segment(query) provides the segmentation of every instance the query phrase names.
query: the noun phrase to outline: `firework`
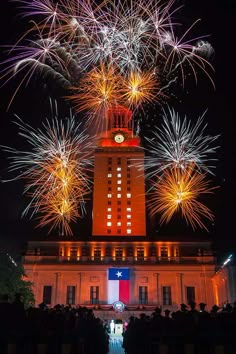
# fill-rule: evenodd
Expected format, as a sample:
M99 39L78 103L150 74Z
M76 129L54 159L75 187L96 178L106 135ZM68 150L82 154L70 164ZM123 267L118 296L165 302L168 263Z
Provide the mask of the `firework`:
M101 125L107 111L112 107L119 105L136 108L143 104L143 103L152 101L154 98L158 88L156 78L154 73L144 73L131 72L130 76L127 78L122 77L117 69L112 65L105 67L103 63L99 67L95 67L92 71L88 72L81 80L79 88L72 87L72 91L78 91L67 97L74 105L77 112L86 111L88 119L92 118L97 120L97 126Z
M150 199L150 213L152 216L159 213L161 214L160 223L168 223L174 215L180 213L188 225L190 225L195 230L197 226L207 230L202 218L212 221L214 220L214 216L210 209L198 200L204 194L212 193L214 189L209 187L209 183L206 179L205 174L200 174L191 168L184 170L177 168L170 170L166 170L160 179L154 183Z
M163 5L154 0L149 0L145 6L142 0L133 1L124 5L121 1L105 1L98 5L95 1L59 0L57 4L49 0L34 0L29 2L21 0L24 15L29 16L33 27L24 34L20 40L9 49L10 58L3 62L2 79L5 83L23 70L23 77L18 87L28 82L35 72L41 72L60 80L55 80L58 84L62 84L67 87L80 86L80 78L92 71L100 68L102 62L109 71L111 66L116 68L117 74L124 77L124 79L132 80L134 76L147 77L147 72L159 72L158 82L159 92L163 91L176 81L178 76L184 81L184 66L188 66L197 80L199 68L211 79L212 68L208 61L209 56L212 50L210 44L198 37L194 39L185 39L191 30L192 25L178 40L174 30L180 28L179 24L173 22L171 18L178 8L174 9L174 1L170 0L167 4ZM127 96L132 103L139 105L140 101L137 97L144 99L143 95L135 95ZM154 84L149 86L148 101L154 100L157 96L150 90L157 88Z
M154 71L150 73L148 72L141 72L143 73L136 72L132 72L128 78L124 83L124 89L125 91L122 96L128 103L131 106L137 107L141 104L145 102L149 102L154 100L156 95L158 87Z
M185 116L183 120L175 111L169 108L169 110L163 112L163 124L159 127L155 127L152 138L145 137L149 145L147 149L149 156L146 156L146 163L147 175L151 177L160 173L167 169L179 168L184 169L193 164L200 173L201 171L213 174L212 170L214 167L213 162L217 160L211 157L217 150L218 146L214 146L214 142L218 139L219 135L216 136L204 135L207 125L204 121L204 114L198 118L196 124L192 124L190 120Z
M107 67L102 64L101 63L100 67L95 67L92 71L88 72L82 80L79 88L71 88L74 90L79 90L78 94L73 94L67 98L73 102L74 102L75 108L78 112L84 110L99 118L104 116L106 111L111 107L119 103L120 99L120 95L122 84L122 79L117 72L113 66Z
M18 174L10 180L24 180L25 185L24 194L30 198L30 202L22 213L24 215L31 211L31 217L38 214L39 226L51 225L49 232L58 227L61 234L72 235L70 224L83 214L85 197L90 192L89 179L87 173L91 164L90 159L91 145L86 134L80 132L81 126L77 125L73 116L71 116L64 121L59 121L56 115L51 123L47 120L42 129L35 129L24 123L18 118L16 122L19 128L19 135L28 141L30 147L30 151L18 151L9 147L4 147L5 151L9 152L11 161L9 171Z

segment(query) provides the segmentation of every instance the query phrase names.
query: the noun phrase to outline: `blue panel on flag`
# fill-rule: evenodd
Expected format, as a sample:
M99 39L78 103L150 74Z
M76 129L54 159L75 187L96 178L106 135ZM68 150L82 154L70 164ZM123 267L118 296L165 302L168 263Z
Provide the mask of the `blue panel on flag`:
M108 279L109 280L129 280L129 268L109 268Z

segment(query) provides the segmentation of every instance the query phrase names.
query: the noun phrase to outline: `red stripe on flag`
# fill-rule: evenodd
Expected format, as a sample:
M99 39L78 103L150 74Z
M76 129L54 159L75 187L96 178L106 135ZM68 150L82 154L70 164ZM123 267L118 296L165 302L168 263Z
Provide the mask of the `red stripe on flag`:
M128 280L120 280L119 283L119 300L125 304L129 304L129 287L130 281Z

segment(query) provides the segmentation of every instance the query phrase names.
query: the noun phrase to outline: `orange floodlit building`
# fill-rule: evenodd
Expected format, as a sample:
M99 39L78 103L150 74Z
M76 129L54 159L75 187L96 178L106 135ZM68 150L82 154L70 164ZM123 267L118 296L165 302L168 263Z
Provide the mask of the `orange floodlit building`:
M44 302L49 306L60 304L81 305L90 307L97 311L100 318L112 319L117 316L127 319L133 314L137 315L141 312L152 312L158 305L165 309L176 310L181 303L200 302L206 303L209 310L217 301L217 296L212 279L215 272L215 259L212 252L211 242L199 240L177 239L166 239L159 236L151 237L146 233L146 207L145 194L144 151L140 145L140 138L134 134L132 116L132 111L120 106L108 110L106 119L107 127L98 140L94 155L93 207L92 216L92 229L90 235L75 235L69 238L62 238L39 241L30 241L24 260L24 267L29 280L33 281L36 304ZM124 306L123 312L116 314L114 310L114 305L119 300Z

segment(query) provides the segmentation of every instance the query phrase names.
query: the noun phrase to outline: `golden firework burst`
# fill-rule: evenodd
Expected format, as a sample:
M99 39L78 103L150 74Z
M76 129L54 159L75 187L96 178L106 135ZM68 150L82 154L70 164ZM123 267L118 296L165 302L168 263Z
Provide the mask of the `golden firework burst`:
M166 170L160 179L154 183L153 190L150 200L150 213L152 216L158 213L161 213L160 223L168 223L174 214L180 212L182 216L186 221L186 223L191 225L194 230L198 226L207 230L202 218L212 221L214 220L214 216L211 210L198 199L204 194L213 193L214 187L209 187L209 182L206 178L206 175L193 170L192 165L187 169L174 168L170 170Z

